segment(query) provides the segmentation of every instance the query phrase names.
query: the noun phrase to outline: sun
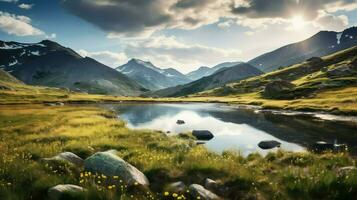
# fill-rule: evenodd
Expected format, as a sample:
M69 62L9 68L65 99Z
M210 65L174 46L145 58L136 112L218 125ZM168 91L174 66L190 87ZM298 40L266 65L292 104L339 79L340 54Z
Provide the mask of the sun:
M291 22L293 27L295 30L299 30L303 28L305 24L304 19L302 16L298 15L299 16L293 16L295 17L291 18Z

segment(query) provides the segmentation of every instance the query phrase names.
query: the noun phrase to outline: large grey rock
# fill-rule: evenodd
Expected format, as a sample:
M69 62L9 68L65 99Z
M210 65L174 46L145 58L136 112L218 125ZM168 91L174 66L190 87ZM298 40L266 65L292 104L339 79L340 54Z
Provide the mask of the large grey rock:
M209 190L219 195L223 195L222 196L226 194L228 190L227 186L226 188L222 183L216 181L209 178L207 178L205 179L205 183L204 187Z
M330 77L338 77L353 76L357 74L357 63L353 64L354 63L350 63L348 64L342 65L336 68L331 69L327 71L327 76Z
M115 151L109 151L105 152L100 152L96 153L88 158L84 162L85 170L87 171L94 172L108 176L118 176L122 180L129 186L138 185L145 186L149 186L149 182L147 178L143 173L133 166L125 161L115 154Z
M210 131L206 130L193 130L192 133L192 135L196 137L199 140L209 140L213 138L214 136Z
M86 190L86 189L76 185L66 184L62 184L64 185L57 185L49 189L47 194L50 200L65 200L76 197L82 197L82 196Z
M268 140L264 141L260 141L262 142L258 143L258 146L262 149L271 149L276 147L280 147L281 143L277 141L273 140Z
M71 152L64 152L50 158L45 158L44 160L48 161L55 160L59 160L68 162L77 166L83 166L84 160L75 154Z
M193 198L201 197L200 198L200 199L209 200L220 200L221 198L212 192L206 189L201 185L197 184L191 184L189 187L190 194L191 194Z
M175 182L168 185L166 189L168 190L166 191L178 193L182 193L186 191L186 185L181 181L177 181L179 182Z
M289 82L281 80L277 80L279 81L274 81L270 83L269 83L265 86L263 94L267 97L274 98L280 97L286 94L283 94L287 92L288 92L294 88L295 86L295 85Z

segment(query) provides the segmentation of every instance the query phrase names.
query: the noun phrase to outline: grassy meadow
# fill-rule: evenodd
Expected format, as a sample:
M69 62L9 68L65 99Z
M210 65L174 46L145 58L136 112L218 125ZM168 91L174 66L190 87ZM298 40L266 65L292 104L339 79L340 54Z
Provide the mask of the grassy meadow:
M347 154L332 154L292 153L280 151L276 153L271 153L264 157L257 154L252 154L246 157L241 156L239 152L227 151L220 155L209 151L200 145L195 145L189 134L178 136L168 136L160 132L148 130L129 130L123 121L118 120L112 112L89 106L45 106L44 105L0 105L0 199L46 199L46 193L49 188L58 184L74 184L83 186L89 190L83 198L88 199L189 199L189 193L176 194L166 190L166 185L171 182L182 181L187 185L194 183L203 184L205 178L209 178L219 181L226 190L222 197L226 199L354 199L357 195L357 170L340 170L346 166L356 166L356 160ZM45 162L43 158L52 157L62 152L69 151L78 155L84 159L97 151L116 149L120 157L135 166L147 176L151 183L150 190L144 192L134 188L128 188L121 182L120 177L108 177L89 173L66 163Z

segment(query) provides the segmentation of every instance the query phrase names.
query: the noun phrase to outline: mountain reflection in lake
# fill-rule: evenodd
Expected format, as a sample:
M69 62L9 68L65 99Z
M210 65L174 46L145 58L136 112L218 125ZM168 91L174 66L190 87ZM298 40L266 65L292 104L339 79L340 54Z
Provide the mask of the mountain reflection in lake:
M324 120L307 115L286 115L269 112L258 112L255 109L230 106L222 104L194 103L180 104L134 104L128 103L124 104L106 104L104 106L117 112L120 118L126 121L129 128L142 129L153 129L173 133L180 133L195 130L209 130L216 136L205 144L211 150L218 152L229 149L233 149L241 151L245 155L254 152L267 153L267 150L262 150L256 145L263 140L276 140L282 143L281 148L291 151L303 151L306 146L317 141L333 142L336 140L340 143L345 143L352 147L352 150L356 149L357 139L357 123L348 121L341 122ZM186 121L184 125L175 124L178 119Z

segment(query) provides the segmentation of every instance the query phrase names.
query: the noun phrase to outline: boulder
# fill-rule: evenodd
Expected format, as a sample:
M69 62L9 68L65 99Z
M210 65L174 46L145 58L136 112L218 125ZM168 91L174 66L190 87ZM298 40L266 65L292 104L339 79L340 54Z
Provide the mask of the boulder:
M214 136L210 131L206 130L193 130L192 135L196 137L196 139L201 140L209 140L213 138Z
M278 81L274 81L267 84L264 89L263 95L267 97L274 98L278 98L283 96L287 94L286 93L292 90L295 86L295 85L289 82L280 80Z
M204 187L209 190L214 192L219 195L224 195L228 192L228 188L226 187L222 184L214 180L207 178L205 179L205 183Z
M47 193L50 200L60 200L75 199L79 199L81 196L83 199L84 192L86 192L86 189L76 185L66 184L62 184L64 185L57 185L49 189Z
M324 60L322 58L318 57L312 57L306 60L308 62L321 62Z
M144 187L149 186L149 182L147 178L143 173L133 166L125 161L114 153L117 151L112 151L100 152L96 153L88 158L84 162L85 170L96 173L103 174L107 176L117 176L121 179L129 186L139 185Z
M59 160L68 162L77 166L83 166L83 162L84 163L83 159L78 156L75 154L71 152L64 152L50 158L47 158L43 159L48 161L55 160Z
M221 198L212 192L206 189L202 186L198 184L191 184L189 187L190 194L191 194L194 199L195 197L195 199L199 197L200 199L207 200L220 200Z
M183 120L177 120L176 124L180 125L185 124L185 121Z
M276 147L280 147L281 145L281 143L277 141L273 140L265 140L267 141L262 141L258 143L258 146L262 149L271 149Z
M340 77L353 76L357 74L357 65L355 65L351 63L347 64L345 64L336 68L331 69L326 72L328 77Z
M310 149L315 152L319 153L327 151L338 152L347 151L348 149L347 145L343 144L327 143L323 141L319 141L311 145Z
M186 190L186 186L182 181L178 181L178 182L171 183L167 186L166 190L170 192L179 193L184 193Z

